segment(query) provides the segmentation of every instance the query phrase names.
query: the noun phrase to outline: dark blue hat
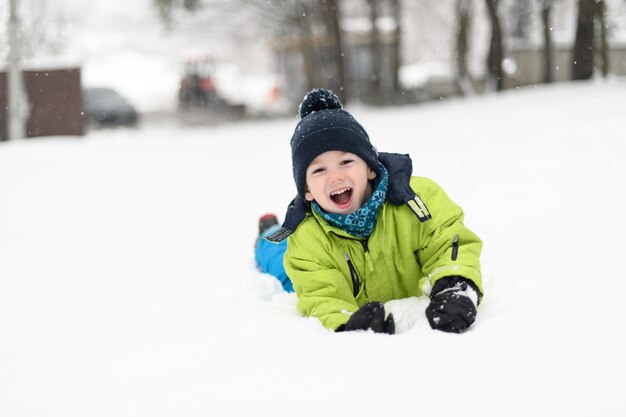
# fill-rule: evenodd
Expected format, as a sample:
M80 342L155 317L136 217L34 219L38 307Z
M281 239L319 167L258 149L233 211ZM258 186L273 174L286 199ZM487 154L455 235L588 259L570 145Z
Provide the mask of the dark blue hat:
M328 151L340 151L349 152L359 156L366 162L368 166L378 174L380 173L380 164L377 152L371 143L367 133L351 114L342 109L342 105L337 96L330 91L322 89L315 89L306 94L299 107L300 120L295 130L291 140L293 172L298 194L304 198L306 187L306 170L311 162L319 155Z

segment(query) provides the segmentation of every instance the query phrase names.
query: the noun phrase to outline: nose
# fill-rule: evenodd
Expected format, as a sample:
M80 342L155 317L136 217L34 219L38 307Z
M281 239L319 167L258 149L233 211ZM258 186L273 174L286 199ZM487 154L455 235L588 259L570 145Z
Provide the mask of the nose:
M342 172L340 170L334 169L329 172L329 179L331 183L334 183L339 182L344 180L344 176Z

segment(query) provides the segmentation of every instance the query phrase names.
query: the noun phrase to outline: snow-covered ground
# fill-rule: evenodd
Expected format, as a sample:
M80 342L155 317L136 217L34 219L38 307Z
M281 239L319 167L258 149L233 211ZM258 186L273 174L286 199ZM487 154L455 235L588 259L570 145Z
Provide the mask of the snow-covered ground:
M289 140L297 119L187 128L166 124L145 125L140 128L95 131L83 138L46 138L0 143L0 415L9 417L192 416L238 415L313 416L399 415L442 416L626 416L623 392L626 375L626 300L623 289L626 183L626 80L536 87L477 98L401 108L349 107L366 128L379 150L411 153L416 174L434 178L466 210L466 224L484 239L483 269L486 292L475 326L462 336L431 331L423 313L427 299L409 299L391 303L401 334L390 336L366 332L333 334L314 320L298 316L295 296L282 293L274 279L255 270L252 251L259 215L269 210L281 214L295 192L291 175Z

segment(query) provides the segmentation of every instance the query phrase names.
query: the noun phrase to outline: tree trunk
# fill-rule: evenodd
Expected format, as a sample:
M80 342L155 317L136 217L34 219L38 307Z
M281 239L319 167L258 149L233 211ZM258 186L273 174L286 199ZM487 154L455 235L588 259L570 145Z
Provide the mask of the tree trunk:
M317 76L319 70L315 63L313 52L315 47L312 41L312 36L309 21L306 13L303 13L298 19L298 24L301 40L300 46L304 65L305 76L307 81L307 92L319 85L319 80Z
M498 13L498 0L486 0L492 31L490 46L487 62L488 72L488 76L486 82L486 90L490 90L494 89L498 91L502 90L504 86L504 76L502 66L503 55L502 36Z
M467 0L457 0L457 16L458 28L456 39L456 83L460 94L464 96L473 94L474 90L467 66L467 58L469 47L468 36L471 22L470 15L470 9L471 3Z
M579 80L590 79L593 74L594 42L594 22L595 0L579 0L578 3L579 8L576 35L572 59L572 80Z
M392 57L392 68L391 72L392 82L392 87L394 92L400 92L400 84L399 73L401 65L401 15L401 8L399 0L392 0L392 5L394 20L396 25L394 33L395 34L394 39Z
M602 75L606 78L608 74L609 68L608 45L607 37L606 14L606 0L599 0L596 4L596 12L600 29L599 27L599 32L600 41L599 45L600 51L600 64Z
M543 83L551 83L553 80L553 56L554 58L551 30L551 18L552 0L544 0L542 3L541 18L542 16L544 45L543 56Z
M377 24L378 17L377 4L377 0L369 0L371 28L371 40L370 51L372 58L371 92L374 97L380 97L381 93L381 48L379 34Z
M6 115L8 140L13 139L24 138L26 135L26 125L28 117L28 98L25 90L21 59L19 38L20 24L20 19L18 15L18 0L10 0L9 7L9 20L8 24L9 32L9 40L8 67L6 83L7 104Z
M332 53L332 60L336 70L336 79L331 80L332 88L342 102L346 103L348 99L348 94L346 86L346 75L345 63L343 57L342 37L341 35L339 11L338 9L337 0L322 0L322 7L325 24L331 45Z

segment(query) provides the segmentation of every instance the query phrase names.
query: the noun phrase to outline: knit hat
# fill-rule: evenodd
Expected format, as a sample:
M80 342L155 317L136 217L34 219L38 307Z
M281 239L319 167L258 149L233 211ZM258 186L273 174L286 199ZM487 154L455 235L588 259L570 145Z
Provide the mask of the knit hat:
M314 89L305 95L299 107L300 120L291 139L293 173L298 193L304 199L306 188L306 171L310 163L319 155L328 151L342 151L352 153L362 158L373 171L380 175L380 164L377 152L371 143L367 133L351 114L344 110L338 97L330 91L322 89Z

